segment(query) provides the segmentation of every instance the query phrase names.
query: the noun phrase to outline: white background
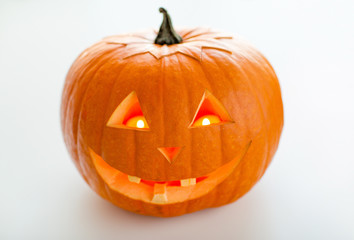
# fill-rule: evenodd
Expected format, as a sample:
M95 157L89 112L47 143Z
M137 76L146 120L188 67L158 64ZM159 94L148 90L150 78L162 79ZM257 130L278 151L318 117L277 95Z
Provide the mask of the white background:
M280 0L196 1L187 0L169 1L97 1L60 1L0 0L0 239L164 239L168 240L187 239L263 239L295 239L354 239L354 41L354 1L297 0L291 1ZM171 13L175 26L208 26L243 36L260 49L272 63L278 75L282 89L285 113L285 125L279 149L263 179L247 194L237 202L220 208L210 209L179 217L166 219L140 216L122 210L103 200L92 191L81 178L71 161L63 143L59 119L59 111L61 92L67 70L80 52L105 36L149 28L158 28L162 19L158 9L162 5Z

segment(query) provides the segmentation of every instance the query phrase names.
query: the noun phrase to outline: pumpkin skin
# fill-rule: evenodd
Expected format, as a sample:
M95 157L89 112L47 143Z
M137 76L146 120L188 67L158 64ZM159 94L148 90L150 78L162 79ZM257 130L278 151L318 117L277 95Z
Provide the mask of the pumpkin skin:
M73 64L67 75L62 97L61 112L61 121L65 143L77 168L90 187L102 197L122 208L139 214L166 217L176 216L211 207L216 207L235 201L249 191L252 187L263 175L277 149L283 125L283 109L280 88L277 78L271 66L264 56L243 40L221 33L202 28L182 29L176 32L184 39L182 43L170 45L162 45L154 44L155 31L151 31L108 37L84 51ZM114 112L131 93L137 99L149 128L148 130L113 127L108 124ZM219 110L227 112L228 119L220 124L197 127L191 126L205 96L222 105ZM179 147L178 153L172 161L168 161L158 148ZM189 178L203 179L192 186L173 186L173 183ZM159 192L158 187L166 188L161 190L167 195L167 199L152 201ZM128 175L140 178L141 183L136 183L121 179Z

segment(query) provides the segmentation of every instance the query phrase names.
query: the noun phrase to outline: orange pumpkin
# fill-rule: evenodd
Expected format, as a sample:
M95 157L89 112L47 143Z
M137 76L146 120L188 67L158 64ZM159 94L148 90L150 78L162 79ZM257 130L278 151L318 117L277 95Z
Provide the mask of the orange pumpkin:
M206 208L219 206L235 201L247 192L263 175L277 148L283 124L283 109L279 83L271 66L261 54L246 42L222 33L202 28L174 30L169 16L164 9L160 9L165 18L158 33L151 31L107 37L83 52L73 64L67 76L62 96L61 119L65 142L77 168L91 188L104 198L121 208L141 214L166 217L180 215Z

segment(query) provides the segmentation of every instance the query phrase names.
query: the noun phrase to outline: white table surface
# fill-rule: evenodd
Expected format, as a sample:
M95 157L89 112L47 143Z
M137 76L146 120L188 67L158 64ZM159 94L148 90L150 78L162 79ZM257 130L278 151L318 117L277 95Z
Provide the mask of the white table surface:
M194 1L183 0L173 1L116 1L68 1L0 0L0 227L0 239L163 239L167 240L194 239L282 240L317 239L354 239L354 37L354 1L305 0L289 1L282 0ZM175 26L207 26L241 35L258 47L268 58L277 72L282 89L285 112L285 125L278 152L262 180L247 194L237 202L220 208L206 210L176 218L164 219L140 216L119 209L97 196L83 181L71 161L63 143L59 119L60 96L66 72L77 55L87 47L106 36L148 28L158 28L162 17L158 12L158 6L163 6L170 10Z

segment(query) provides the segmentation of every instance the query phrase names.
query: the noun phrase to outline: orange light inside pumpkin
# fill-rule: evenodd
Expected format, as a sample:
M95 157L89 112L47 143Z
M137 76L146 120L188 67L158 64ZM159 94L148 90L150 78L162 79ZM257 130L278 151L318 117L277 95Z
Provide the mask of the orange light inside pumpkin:
M192 126L194 127L203 126L211 125L220 123L221 122L222 122L218 115L206 115L201 117L200 117L194 122Z
M146 120L144 116L137 116L133 117L127 120L125 124L127 127L143 129L147 129L149 128Z
M230 116L220 101L208 91L206 90L199 105L195 115L189 127L191 128L200 127L211 125L218 125L233 122Z
M129 129L140 130L144 131L149 130L149 127L142 111L135 91L133 91L118 105L112 114L106 125L110 127L125 129Z

